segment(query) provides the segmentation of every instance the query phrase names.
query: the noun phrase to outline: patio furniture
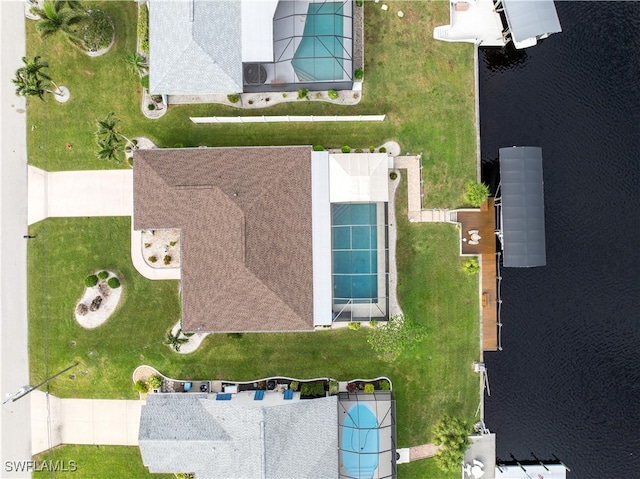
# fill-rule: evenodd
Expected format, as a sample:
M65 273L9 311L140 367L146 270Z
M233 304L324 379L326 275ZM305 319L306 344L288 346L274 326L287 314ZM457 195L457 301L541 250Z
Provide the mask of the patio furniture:
M232 396L232 395L228 393L224 394L225 393L220 393L216 395L216 400L231 400Z
M208 392L209 386L208 388L208 384L205 383L200 385L200 391L203 392Z
M293 392L295 392L291 389L288 389L284 391L284 399L287 400L292 400L293 396Z
M481 238L480 234L474 233L470 235L471 241L476 241L476 242L480 240Z
M478 245L479 243L478 241L474 241L472 240L467 243L470 245Z
M263 400L264 398L265 391L263 390L258 390L255 392L254 399L255 400Z
M192 383L190 382L186 382L184 385L184 392L186 392L190 391L192 387Z

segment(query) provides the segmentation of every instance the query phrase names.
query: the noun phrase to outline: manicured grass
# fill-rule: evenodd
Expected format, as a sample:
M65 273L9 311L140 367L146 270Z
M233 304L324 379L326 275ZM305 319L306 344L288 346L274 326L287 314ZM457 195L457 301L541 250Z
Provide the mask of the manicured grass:
M404 479L460 479L460 471L456 471L451 473L445 473L437 467L433 459L426 459L410 463L398 465L398 477Z
M98 479L146 478L161 479L175 479L174 474L150 474L147 468L143 466L140 452L138 447L114 446L64 445L34 457L38 464L37 468L40 472L33 473L33 478L67 478L72 477ZM52 469L57 463L59 470L53 473L46 468ZM71 472L70 461L74 461L76 470ZM61 470L63 466L68 469L66 472Z
M364 149L394 138L400 143L404 152L424 153L425 205L431 207L454 207L460 205L464 181L475 178L476 154L474 120L473 49L471 45L437 42L432 37L433 26L448 23L448 4L444 2L391 2L389 12L382 11L374 2L365 2L365 78L362 102L352 107L305 101L283 104L260 110L244 110L218 105L194 105L174 106L159 120L146 120L140 109L141 94L138 77L127 70L124 57L135 50L136 32L136 7L134 2L98 2L113 18L116 25L116 43L111 51L99 58L89 58L60 37L41 41L34 22L27 22L27 48L30 56L41 55L50 63L50 74L56 81L69 87L73 96L67 104L59 104L49 97L45 103L30 99L28 108L29 148L30 163L50 171L78 169L101 169L127 166L97 161L93 136L96 120L113 111L122 119L121 130L128 136L147 136L161 146L216 146L318 144L328 147L339 147L346 144ZM358 123L215 125L193 125L189 116L229 116L262 114L323 115L388 114L384 123ZM402 9L406 16L401 19L394 14ZM74 147L70 150L65 147L69 142Z
M76 361L81 363L75 370L50 382L50 392L61 397L108 398L135 398L131 374L138 365L147 363L172 377L190 379L227 379L246 380L273 375L308 377L328 376L340 379L386 375L392 379L397 400L398 441L401 447L429 442L431 426L446 412L471 419L478 401L478 377L471 372L471 361L478 359L477 280L461 273L454 227L449 225L412 225L402 216L396 221L399 230L398 255L400 301L405 313L426 326L429 336L415 351L403 354L395 364L388 364L376 359L366 341L367 330L351 331L347 329L294 334L246 334L238 339L223 335L210 335L195 353L179 356L162 342L180 315L177 281L147 281L135 271L130 261L130 218L47 219L30 227L29 233L37 237L29 243L29 318L31 383L36 383ZM104 325L92 330L85 330L74 320L74 308L84 289L83 279L90 272L109 268L120 275L124 289L120 307ZM397 201L406 205L406 187L402 187Z

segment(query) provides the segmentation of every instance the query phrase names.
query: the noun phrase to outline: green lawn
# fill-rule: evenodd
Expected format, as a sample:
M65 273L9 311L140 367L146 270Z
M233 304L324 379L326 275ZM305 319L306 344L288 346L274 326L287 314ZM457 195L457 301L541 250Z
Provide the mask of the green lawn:
M127 478L144 479L175 479L174 474L150 474L147 468L143 466L138 447L116 446L65 445L34 457L39 463L37 467L39 471L33 474L33 478L60 478L117 479ZM56 472L52 472L46 469L55 467L57 463L60 470ZM63 466L70 470L65 472L61 470ZM73 465L77 470L71 472ZM46 465L41 464L46 461Z
M468 44L454 44L432 40L433 26L448 22L448 4L444 2L392 2L387 13L372 2L365 2L365 80L362 102L354 107L304 101L248 111L219 105L196 105L174 106L159 120L147 120L140 110L141 93L137 77L126 69L124 57L134 51L136 38L136 8L134 2L100 2L116 23L116 43L111 51L98 58L89 58L60 37L41 41L34 22L27 22L27 48L30 56L38 54L50 63L49 71L54 80L69 87L73 96L67 104L59 104L50 98L44 103L37 99L28 101L29 163L50 171L78 169L101 169L127 166L97 161L93 136L96 120L113 110L122 120L122 131L128 136L148 136L161 146L199 146L319 144L329 147L339 147L346 144L363 149L390 139L398 140L405 152L424 154L425 204L430 207L454 207L460 205L464 181L475 178L476 152L474 123L473 47ZM384 123L357 123L217 125L193 125L188 116L279 114L347 115L387 113ZM394 13L401 8L406 16L401 19ZM69 142L74 147L70 150L65 147Z

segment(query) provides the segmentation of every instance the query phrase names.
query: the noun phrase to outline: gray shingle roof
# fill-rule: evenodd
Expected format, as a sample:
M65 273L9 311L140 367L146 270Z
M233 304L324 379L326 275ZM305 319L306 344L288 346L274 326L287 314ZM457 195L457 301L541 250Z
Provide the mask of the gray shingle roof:
M505 14L514 40L519 42L531 38L551 33L558 33L562 31L553 0L503 0Z
M307 331L313 329L313 305L311 147L263 147L259 148L210 148L137 150L134 155L134 229L181 228L183 327L185 331L236 332L263 331Z
M241 16L239 0L152 0L149 2L150 90L151 94L186 94L231 93L241 92L243 88L242 81Z
M142 408L139 441L143 462L151 472L194 472L197 478L272 479L303 477L307 479L321 479L338 476L337 397L285 402L269 405L198 398L190 394L151 394Z

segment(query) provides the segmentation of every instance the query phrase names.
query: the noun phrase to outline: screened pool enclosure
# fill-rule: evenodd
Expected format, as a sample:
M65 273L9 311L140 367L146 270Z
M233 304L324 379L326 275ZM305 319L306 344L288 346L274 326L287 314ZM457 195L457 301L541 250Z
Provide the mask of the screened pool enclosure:
M350 89L353 81L353 10L354 6L351 0L339 2L292 0L277 2L273 18L273 58L268 61L245 62L243 66L244 80L244 88L247 92L306 89L313 90L342 89Z

